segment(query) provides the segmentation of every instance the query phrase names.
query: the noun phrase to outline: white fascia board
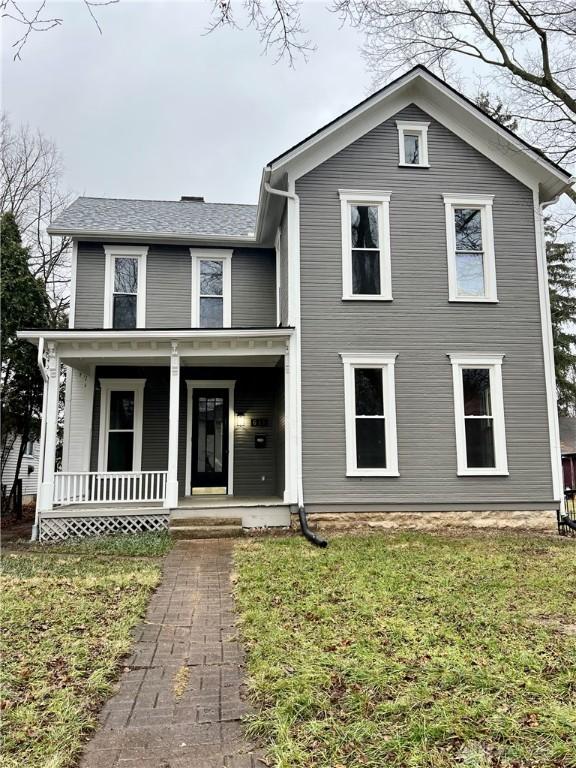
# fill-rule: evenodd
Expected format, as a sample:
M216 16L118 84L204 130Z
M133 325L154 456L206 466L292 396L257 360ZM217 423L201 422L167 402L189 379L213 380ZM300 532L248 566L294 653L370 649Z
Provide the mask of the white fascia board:
M80 240L110 240L114 242L121 242L139 240L143 240L149 243L185 243L190 246L195 243L209 245L249 246L253 247L259 245L256 236L227 236L223 235L213 236L185 235L173 233L165 233L138 231L123 232L112 230L99 230L77 229L50 225L47 229L48 235L67 236Z
M47 341L96 341L101 342L112 341L116 342L123 341L176 340L195 340L257 338L269 337L288 338L293 334L293 328L249 329L242 329L224 328L222 329L198 330L146 330L142 329L126 330L109 330L105 329L87 330L26 330L17 332L18 338L35 342L42 337Z

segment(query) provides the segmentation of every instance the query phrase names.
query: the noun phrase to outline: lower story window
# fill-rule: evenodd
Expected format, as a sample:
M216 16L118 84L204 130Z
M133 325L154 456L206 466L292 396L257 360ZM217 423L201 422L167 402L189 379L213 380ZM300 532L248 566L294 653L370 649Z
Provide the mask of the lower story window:
M457 453L457 467L459 475L479 475L508 474L506 450L502 383L501 371L503 355L478 355L464 356L450 355L453 368Z
M101 403L98 471L119 472L141 471L141 464L143 401L144 380L140 379L131 380L109 379L101 379Z
M394 379L395 355L341 354L344 365L347 475L356 476L398 476Z

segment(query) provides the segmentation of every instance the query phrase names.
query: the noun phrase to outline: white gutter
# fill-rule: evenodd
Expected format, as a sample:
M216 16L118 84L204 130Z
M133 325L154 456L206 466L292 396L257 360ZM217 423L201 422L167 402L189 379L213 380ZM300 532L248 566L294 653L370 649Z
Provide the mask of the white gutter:
M48 226L47 233L54 236L68 236L79 239L86 239L109 240L116 242L138 240L145 240L149 242L175 242L207 244L215 245L220 244L232 245L237 244L239 247L245 245L253 246L258 245L256 235L236 236L219 235L209 236L200 236L192 234L148 232L142 231L92 230L58 226Z
M544 209L556 202L562 193L561 192L556 199L540 203L538 189L534 189L534 201L536 205L536 235L537 254L539 258L541 274L540 284L540 296L541 316L547 397L551 455L553 488L554 494L559 503L560 517L565 515L565 506L559 425L553 337L551 315L544 220Z
M279 196L287 199L292 216L288 216L289 232L289 281L288 322L294 329L291 341L293 345L294 359L291 363L295 369L294 380L295 390L292 394L293 411L295 419L296 462L295 466L297 502L299 508L304 506L302 467L302 422L301 399L301 354L300 331L300 224L299 220L300 210L300 200L294 189L294 183L290 182L293 189L289 192L272 187L266 180L263 187L269 194ZM268 167L264 171L269 174L272 170Z
M41 426L39 452L38 467L38 479L35 514L35 521L32 530L31 541L37 541L39 536L39 516L40 496L44 470L45 432L45 416L48 382L48 375L43 361L45 340L42 336L39 340L37 360L38 364L43 380L43 395L41 417Z

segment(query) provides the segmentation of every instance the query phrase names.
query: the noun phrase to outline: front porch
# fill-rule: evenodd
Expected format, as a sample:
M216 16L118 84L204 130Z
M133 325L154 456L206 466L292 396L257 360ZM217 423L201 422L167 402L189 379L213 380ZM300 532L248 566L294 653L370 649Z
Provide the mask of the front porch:
M55 541L80 536L168 530L171 525L178 525L191 518L240 520L243 528L261 528L290 527L290 504L284 501L282 497L216 496L211 494L191 497L181 497L176 508L168 510L153 501L143 502L129 501L121 503L103 503L99 504L73 503L54 507L41 513L39 538L44 541Z
M294 410L290 329L211 331L156 332L152 331L109 332L63 331L50 333L61 336L48 342L46 361L47 377L41 443L42 460L37 533L41 539L117 531L158 530L167 527L171 519L212 516L241 518L243 527L288 526L290 507L296 501L291 414ZM63 457L61 469L54 468L57 372L62 362L67 370Z

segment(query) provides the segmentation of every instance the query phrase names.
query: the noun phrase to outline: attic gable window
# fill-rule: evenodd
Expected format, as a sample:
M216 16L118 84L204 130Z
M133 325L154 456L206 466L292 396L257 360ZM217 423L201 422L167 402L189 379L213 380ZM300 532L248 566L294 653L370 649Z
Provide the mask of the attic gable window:
M217 249L202 250L191 248L192 266L192 305L191 328L222 328L231 326L231 266L232 250Z
M146 274L146 259L148 248L137 246L104 246L106 258L105 276L104 328L126 329L145 328Z
M395 121L398 129L399 147L399 165L411 167L429 167L427 134L429 122L399 121Z
M390 193L370 190L339 190L341 205L343 283L343 300L392 300L391 277L389 209Z

